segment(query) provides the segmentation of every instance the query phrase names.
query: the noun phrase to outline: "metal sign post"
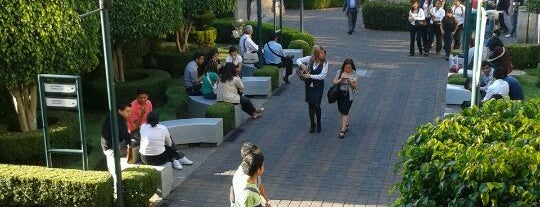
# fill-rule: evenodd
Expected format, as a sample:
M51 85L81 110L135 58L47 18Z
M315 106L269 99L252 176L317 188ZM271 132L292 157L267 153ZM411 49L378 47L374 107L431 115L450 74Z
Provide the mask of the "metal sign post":
M79 76L60 75L48 74L38 74L38 82L40 98L41 112L43 125L44 139L45 155L47 167L52 167L52 162L51 153L77 154L81 154L83 162L83 170L88 170L88 160L85 133L84 115L81 88L81 80ZM63 149L51 148L48 130L48 108L67 109L75 109L78 111L79 129L81 144L81 149Z

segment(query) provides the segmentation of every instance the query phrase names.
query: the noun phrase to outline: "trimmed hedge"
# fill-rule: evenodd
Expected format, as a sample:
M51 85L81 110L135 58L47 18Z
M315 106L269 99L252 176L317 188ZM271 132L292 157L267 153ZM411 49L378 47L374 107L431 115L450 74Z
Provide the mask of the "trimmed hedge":
M205 116L207 118L222 118L223 120L223 133L224 135L228 132L234 128L235 120L234 121L235 118L234 105L230 103L220 102L218 102L208 107Z
M318 9L336 7L342 7L343 3L343 0L304 0L304 9ZM301 4L300 1L302 0L287 0L285 4L286 9L299 9Z
M8 165L0 164L0 206L85 206L93 207L112 206L113 182L109 172L103 171L85 171L70 169L65 169L49 168L34 166Z
M363 6L362 11L362 17L365 28L376 30L393 31L404 31L408 30L408 26L407 19L410 6L408 3L399 3L387 1L369 1Z
M188 51L181 53L177 51L158 51L153 54L153 57L157 64L158 69L166 71L174 78L178 78L182 77L186 66L189 62L193 60L194 51Z
M524 69L536 66L540 61L540 45L538 44L511 44L504 47L508 49L511 57L511 61L514 66L519 69Z
M182 118L189 118L188 112L187 110L188 96L184 89L183 79L172 79L167 82L168 87L166 93L167 98L167 102L164 106L154 109L160 116L160 120L170 120Z
M276 89L279 85L279 68L269 65L265 65L257 69L253 72L253 76L258 76L271 77L271 80L272 90Z
M8 132L0 135L0 163L11 164L24 164L35 165L45 163L45 157L43 135L43 129L23 133L21 132ZM58 148L80 148L79 128L75 113L65 112L51 112L49 115L49 136L51 147ZM51 123L54 119L57 123Z
M210 24L211 26L216 28L218 32L216 42L226 44L238 44L238 40L232 37L232 32L235 28L234 29L235 20L231 18L226 18L224 19L219 19L215 21ZM289 42L295 40L300 39L305 41L312 47L315 43L315 38L310 34L305 32L300 34L300 31L294 28L284 27L283 30L283 38L279 41L283 45L289 45ZM262 29L263 31L263 39L265 43L271 39L271 36L274 32L273 24L267 23L263 23ZM254 32L253 37L257 37L257 22L253 21L248 21L244 23L254 26Z
M136 207L145 207L149 205L149 199L156 193L158 185L159 177L159 173L154 169L148 166L138 166L140 167L128 168L122 171L122 180L125 206Z
M290 49L302 49L303 51L303 56L307 56L310 55L311 51L311 48L308 43L303 40L294 40L290 42L287 48ZM299 58L301 57L296 57Z
M140 88L144 89L148 92L153 104L155 108L166 101L165 92L167 88L167 83L171 78L167 72L162 70L146 69L134 69L126 71L126 79L134 81L120 82L116 83L115 89L116 91L116 98L117 102L130 103L135 97L136 91ZM108 110L108 95L106 91L106 82L102 79L98 79L96 80L90 80L86 83L84 89L83 87L85 97L84 100L85 107L93 109L104 110Z
M6 123L6 129L9 130L14 131L19 128L18 120L15 109L14 108L12 100L12 97L8 91L4 88L0 88L0 107L0 118L0 122L2 123ZM0 134L2 133L0 130Z
M464 84L466 80L466 78L461 74L451 74L448 78L448 84L463 85L464 85Z
M206 30L198 31L193 30L190 34L189 40L192 42L197 44L199 48L215 47L215 41L217 36L217 32L216 28L212 27L208 27Z
M540 136L540 99L534 99L526 102L518 102L507 100L495 100L484 103L481 109L477 108L467 108L457 115L450 116L444 120L437 120L435 124L429 123L419 127L414 135L410 137L402 148L397 166L402 177L401 181L394 187L401 192L394 205L399 206L481 206L540 206L540 193L539 189L540 177Z

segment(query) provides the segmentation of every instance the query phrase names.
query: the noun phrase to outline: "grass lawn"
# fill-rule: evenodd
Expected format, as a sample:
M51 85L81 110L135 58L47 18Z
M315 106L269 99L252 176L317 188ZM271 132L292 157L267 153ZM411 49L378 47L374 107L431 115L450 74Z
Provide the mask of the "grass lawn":
M526 100L536 98L540 98L540 87L536 86L539 80L538 76L539 78L538 72L536 68L533 68L525 70L526 74L527 75L516 76L522 86Z

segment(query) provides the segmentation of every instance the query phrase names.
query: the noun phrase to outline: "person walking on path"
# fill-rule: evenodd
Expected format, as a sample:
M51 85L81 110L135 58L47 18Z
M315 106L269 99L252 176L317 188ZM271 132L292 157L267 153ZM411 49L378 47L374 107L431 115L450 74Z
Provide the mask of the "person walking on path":
M238 201L242 200L242 193L247 183L249 177L243 170L241 163L233 175L232 184L232 192L230 192L231 206L235 206L235 204L242 205ZM246 157L247 155L252 154L262 154L261 150L256 145L251 142L244 142L240 150L241 154L242 162ZM266 207L271 207L270 201L263 184L260 176L255 183L260 194L264 201Z
M414 44L416 39L417 46L419 50L419 54L422 55L423 53L422 38L424 35L425 29L425 25L419 25L423 22L426 23L425 17L425 13L424 15L423 9L419 8L419 5L417 1L413 1L411 5L411 8L408 15L409 26L410 36L410 55L408 56L414 56L415 51Z
M348 18L348 32L347 32L350 36L355 30L355 28L357 20L357 15L359 11L360 3L360 1L358 0L344 0L343 7L343 11L346 15Z
M337 99L338 109L340 113L342 118L342 122L341 129L339 133L339 138L344 138L345 134L348 130L349 126L349 111L353 101L353 91L357 88L358 82L358 75L356 74L356 70L353 59L348 58L344 60L344 61L340 71L338 71L333 81L334 86L339 84L340 94Z
M461 4L461 0L454 0L454 4L451 8L450 10L451 10L458 24L455 32L453 35L454 41L454 45L453 49L455 50L460 49L461 44L460 39L461 41L461 31L463 30L463 26L465 17L465 11L466 7Z
M313 48L313 52L312 56L307 56L302 58L298 58L296 61L300 69L301 76L305 82L305 100L308 104L309 108L310 128L309 132L314 133L316 128L317 132L321 132L321 108L320 106L322 98L324 87L324 80L326 76L328 69L328 63L325 58L326 52L322 46L315 45ZM316 117L317 122L314 121Z
M435 3L435 7L432 8L430 12L431 15L432 27L433 34L431 34L429 43L430 42L431 44L435 38L436 46L436 54L439 54L441 50L442 46L442 40L441 25L441 21L444 17L445 15L445 11L440 0L436 0Z
M456 32L458 23L457 24L457 20L453 17L453 13L452 10L448 10L447 12L446 10L446 16L442 19L441 24L441 32L443 36L444 42L445 57L448 62L449 58L451 50L452 38Z

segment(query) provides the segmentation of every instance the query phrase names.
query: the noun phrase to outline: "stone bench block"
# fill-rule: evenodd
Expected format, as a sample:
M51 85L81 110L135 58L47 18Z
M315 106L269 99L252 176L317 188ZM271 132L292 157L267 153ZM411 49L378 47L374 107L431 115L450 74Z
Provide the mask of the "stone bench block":
M246 122L247 120L251 118L250 115L249 115L243 111L242 112L241 105L239 104L235 105L234 104L234 109L235 115L234 120L235 118L235 129L239 128L240 127L242 123Z
M204 118L206 114L207 108L211 105L215 104L217 100L213 99L206 99L202 96L189 96L188 105L189 116L193 118Z
M179 119L160 122L168 128L172 138L176 144L204 143L215 143L218 147L223 141L223 120L220 118L194 118L190 119Z
M166 198L170 193L172 189L174 181L174 177L171 162L167 162L164 164L159 166L145 165L143 166L148 166L153 168L157 170L160 175L160 180L158 183L158 195L162 197L162 198ZM122 170L129 168L136 167L142 165L134 164L128 164L127 162L127 158L121 158L120 161Z
M271 77L244 77L243 76L242 81L244 85L244 95L263 95L269 97L272 95L271 81Z
M446 91L446 104L455 104L459 105L463 103L465 101L470 101L471 93L470 91L466 89L461 85L459 85L447 84Z
M293 59L293 64L296 65L296 60L299 58L305 57L303 55L303 50L301 49L283 49L283 52L285 56L289 56L290 55L294 56Z
M243 64L242 66L242 70L241 71L242 77L254 76L253 75L254 72L257 68L252 65L247 64Z

